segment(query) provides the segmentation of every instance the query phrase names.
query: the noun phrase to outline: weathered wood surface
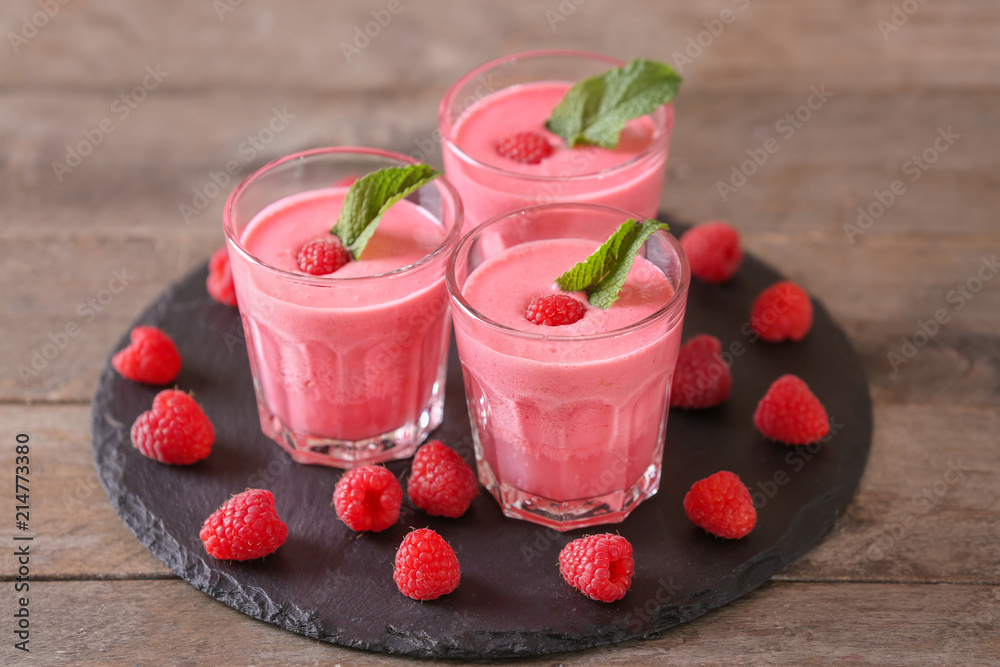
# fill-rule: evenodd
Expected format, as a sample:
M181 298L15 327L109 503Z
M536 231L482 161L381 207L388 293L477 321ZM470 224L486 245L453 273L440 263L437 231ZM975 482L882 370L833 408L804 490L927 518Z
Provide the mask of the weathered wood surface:
M32 518L38 534L32 557L32 654L24 657L12 648L13 579L19 566L6 545L0 563L1 662L33 664L419 664L320 644L248 619L180 582L133 537L108 504L90 459L88 402L111 347L139 312L169 284L203 261L221 240L220 213L231 183L214 190L210 178L234 159L241 175L284 153L325 144L376 145L441 162L433 140L438 101L449 84L475 64L529 48L568 47L674 61L727 8L734 16L684 67L663 207L683 220L729 219L741 228L748 249L807 286L845 328L866 366L876 404L874 449L858 495L825 541L760 590L721 610L648 641L525 662L529 664L826 664L833 661L884 665L995 664L1000 660L1000 285L990 264L1000 251L1000 113L1000 13L992 0L948 2L721 0L698 3L630 2L410 2L348 63L340 45L389 3L268 2L253 0L191 3L70 0L23 44L9 37L52 1L9 0L0 9L0 462L13 477L15 433L32 434ZM771 137L780 147L733 192L719 189ZM891 360L941 310L948 320L903 364ZM76 168L59 174L52 167L97 129L102 139ZM905 190L858 234L858 206L869 210L897 179ZM827 97L792 134L778 124L819 90ZM37 350L66 342L36 375L21 376ZM157 72L131 109L121 101L147 74ZM246 143L276 117L273 136L251 151ZM882 27L903 4L912 9L898 29ZM12 545L12 517L0 522L2 544ZM184 219L182 203L204 209ZM912 160L927 151L926 171Z
M605 666L672 665L813 665L844 664L916 666L967 665L984 667L996 664L995 636L1000 626L1000 590L997 586L793 583L772 582L745 598L653 638L582 652L506 662L533 667L557 665ZM312 640L246 617L179 581L76 581L38 583L37 598L60 601L58 605L41 605L35 610L38 626L53 629L49 635L39 631L38 647L16 664L73 665L84 655L92 665L175 664L207 665L228 664L267 665L290 664L420 666L430 662L354 651ZM14 610L9 599L0 600L0 610L6 618ZM65 610L75 610L68 619Z

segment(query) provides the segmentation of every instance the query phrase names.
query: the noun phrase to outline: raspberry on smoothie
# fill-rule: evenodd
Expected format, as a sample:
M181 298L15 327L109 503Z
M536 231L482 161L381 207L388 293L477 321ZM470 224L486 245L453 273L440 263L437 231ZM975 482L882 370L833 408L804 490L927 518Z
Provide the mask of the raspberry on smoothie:
M457 241L462 208L455 193L427 165L413 165L401 156L362 149L324 149L293 156L264 168L235 190L227 206L227 236L263 431L300 462L348 467L409 456L443 417L444 380L451 325L443 273L449 252ZM280 187L281 196L269 196L271 182L289 173L305 182ZM365 174L348 184L330 186L338 169L349 174ZM393 165L370 172L373 163Z
M461 194L466 210L466 231L492 217L508 211L551 202L591 202L615 206L649 218L655 216L659 203L674 115L669 102L676 93L681 78L667 65L639 59L627 64L598 55L572 51L541 51L513 55L487 64L470 73L451 88L441 103L439 121L446 172ZM481 81L503 81L500 87L483 87Z
M449 268L448 285L452 297L456 339L463 372L481 482L493 493L508 516L530 520L562 530L619 521L658 488L670 382L679 344L689 274L677 241L661 231L661 223L628 221L615 229L629 215L617 209L580 204L558 204L538 208L525 237L502 248L496 239L511 238L510 229L524 230L524 212L515 212L491 221L461 241ZM553 322L537 321L538 298L551 301ZM654 249L638 253L648 239Z

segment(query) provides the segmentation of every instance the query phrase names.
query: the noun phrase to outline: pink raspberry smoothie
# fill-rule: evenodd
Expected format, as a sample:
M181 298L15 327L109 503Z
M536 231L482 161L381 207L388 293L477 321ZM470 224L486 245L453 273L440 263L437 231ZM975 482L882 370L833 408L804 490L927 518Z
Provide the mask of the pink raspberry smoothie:
M584 317L573 324L558 326L535 325L524 316L528 305L536 296L561 292L553 280L593 252L601 242L577 237L531 241L515 245L488 258L471 271L460 290L468 308L455 307L455 329L473 427L478 440L480 476L509 514L564 529L622 520L638 502L654 493L658 487L670 383L681 335L683 308L674 298L677 289L657 264L637 256L618 300L606 311L588 304L583 292L573 295L587 305Z
M404 199L388 209L360 259L352 261L330 275L295 278L297 252L308 242L328 235L348 190L342 187L307 191L281 199L258 212L241 233L240 242L247 253L281 273L261 270L248 262L233 262L233 271L254 374L265 408L278 423L264 423L265 431L285 429L313 437L352 441L380 436L406 424L417 424L433 395L442 391L444 363L451 326L443 273L443 258L418 265L442 245L448 231L424 209Z
M515 209L551 202L566 201L599 203L624 209L649 218L656 216L663 184L669 137L673 122L673 107L668 105L654 114L629 121L623 131L618 146L612 149L581 145L569 150L562 138L546 129L545 122L572 85L566 81L540 81L515 85L500 90L471 105L451 125L442 113L443 155L447 174L462 196L466 212L465 231L496 215ZM553 149L551 155L534 164L518 162L498 153L496 146L503 139L522 132L534 132L545 138Z

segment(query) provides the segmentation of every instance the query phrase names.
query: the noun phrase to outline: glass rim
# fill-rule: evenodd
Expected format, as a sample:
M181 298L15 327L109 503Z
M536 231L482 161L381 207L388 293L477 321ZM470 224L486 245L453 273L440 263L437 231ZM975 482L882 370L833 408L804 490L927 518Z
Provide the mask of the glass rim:
M459 238L463 220L463 206L458 192L446 178L443 172L431 182L422 187L436 186L441 190L442 202L446 196L452 201L454 221L451 228L447 230L442 242L432 251L417 261L391 271L377 274L344 278L333 278L289 271L271 265L257 257L245 247L236 232L234 220L235 208L241 194L254 184L258 179L277 168L293 161L332 155L351 155L380 157L408 164L422 164L417 160L407 155L385 150L365 147L340 146L316 148L300 151L272 160L245 177L233 190L227 199L223 212L223 227L226 238L245 260L274 274L299 282L328 287L369 282L387 279L414 272L424 267L444 253L452 250Z
M487 227L518 216L524 216L533 211L570 207L598 210L623 215L622 222L630 218L639 219L643 217L618 208L599 204L566 202L568 203L553 203L509 211L493 217L474 228L461 239L449 259L445 275L445 282L453 304L462 312L474 320L504 335L530 340L550 342L584 342L618 337L633 331L646 328L676 313L685 304L690 283L690 268L688 259L678 239L669 231L659 230L651 235L666 239L666 243L679 259L681 271L680 282L667 302L655 312L642 319L620 328L597 333L573 336L541 334L519 330L499 323L484 315L470 304L458 287L456 273L458 259L470 246L474 238L478 237Z
M458 92L465 84L493 68L523 60L550 57L565 57L603 61L614 67L620 67L628 64L616 58L582 50L566 49L545 49L520 52L494 59L468 72L447 90L439 106L438 117L439 129L447 128L447 132L441 131L442 152L446 145L461 160L467 164L510 178L541 182L582 180L605 176L651 158L651 156L663 148L659 145L668 139L667 123L668 119L665 115L661 122L656 123L656 133L653 139L645 149L625 162L597 171L561 176L551 176L528 174L508 170L485 163L470 156L451 140L451 135L455 122L448 119L451 103L457 96ZM660 107L648 116L672 112L672 101Z

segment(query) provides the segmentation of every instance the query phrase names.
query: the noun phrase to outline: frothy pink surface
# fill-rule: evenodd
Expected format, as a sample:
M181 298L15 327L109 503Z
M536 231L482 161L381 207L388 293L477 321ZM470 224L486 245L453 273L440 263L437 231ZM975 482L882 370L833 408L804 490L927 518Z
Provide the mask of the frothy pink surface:
M545 122L572 83L562 81L547 81L512 86L493 93L467 108L450 128L443 128L442 150L448 178L461 194L466 214L465 231L492 217L511 210L551 202L600 203L633 212L642 217L656 217L663 184L669 137L673 122L673 107L668 105L659 115L646 116L629 121L623 131L620 144L614 149L586 146L567 148L562 138L546 130ZM553 154L536 164L519 163L497 154L496 146L503 138L525 131L536 132L546 137L554 149Z
M359 261L352 261L333 274L323 277L282 275L241 259L233 262L233 272L253 371L269 411L291 430L308 435L345 440L357 440L385 433L418 419L439 382L448 339L450 321L443 275L446 254L404 272L387 276L345 280L352 277L381 275L413 264L441 245L447 231L425 211L404 199L388 210ZM296 272L295 257L302 244L328 233L340 210L346 188L309 191L279 201L260 212L243 232L242 243L252 254L275 268Z
M582 292L572 294L586 306L586 315L576 323L552 327L531 323L525 316L528 305L535 297L562 292L555 282L557 277L590 255L601 244L585 239L557 239L531 242L515 246L487 260L470 275L463 288L463 294L472 306L483 315L499 324L523 331L552 336L576 336L606 332L625 327L652 315L668 302L673 293L671 284L660 270L641 257L637 257L615 304L610 309L601 309L588 303L586 295Z
M270 266L289 272L299 272L296 262L297 253L305 244L318 238L326 237L337 220L348 188L331 188L326 190L315 190L284 198L261 211L243 232L241 242L250 253ZM337 271L324 277L333 280L387 273L414 263L426 256L441 244L445 234L444 230L424 212L409 202L403 200L387 211L358 261L352 261Z
M657 128L647 116L629 121L622 132L619 145L612 149L588 146L579 146L569 150L563 138L545 128L546 121L571 86L569 82L540 82L506 88L473 106L456 123L453 140L468 155L478 161L504 170L533 175L554 177L597 172L622 164L636 157L652 143ZM535 132L545 137L554 150L551 156L535 164L521 163L507 158L497 153L496 146L501 139L525 131Z
M572 339L525 339L493 328L456 311L455 326L471 412L479 434L485 462L500 483L524 493L560 502L621 494L644 479L658 478L669 386L681 334L681 319L665 317L616 337L576 341ZM600 245L592 240L570 239L526 243L488 259L471 274L462 293L474 308L504 326L539 334L573 336L610 331L640 321L664 307L674 292L664 273L643 258L636 258L621 300L605 311L592 307L577 324L554 327L534 325L523 317L528 302L537 294L558 291L552 280Z

